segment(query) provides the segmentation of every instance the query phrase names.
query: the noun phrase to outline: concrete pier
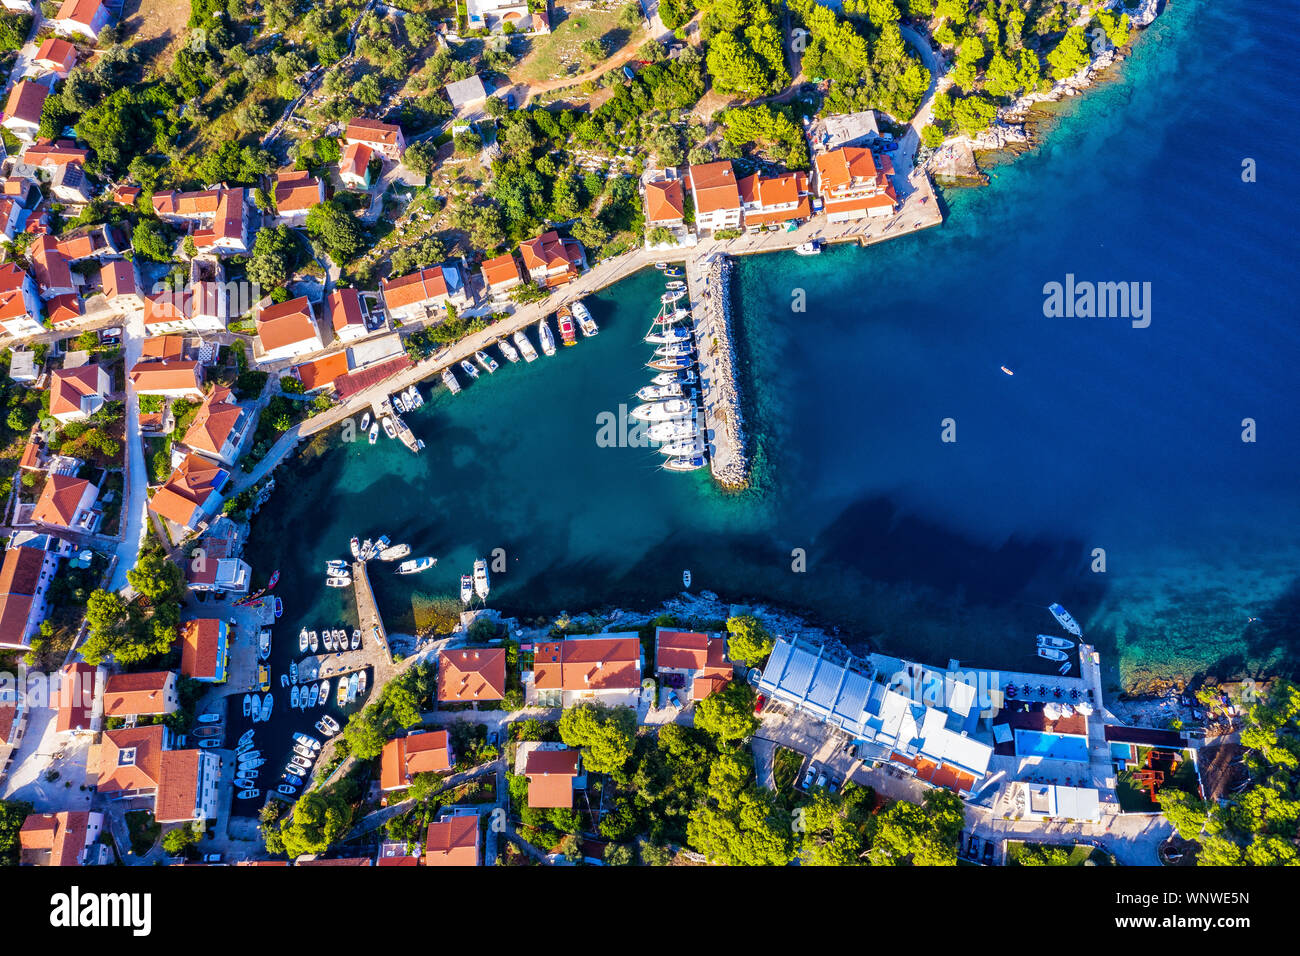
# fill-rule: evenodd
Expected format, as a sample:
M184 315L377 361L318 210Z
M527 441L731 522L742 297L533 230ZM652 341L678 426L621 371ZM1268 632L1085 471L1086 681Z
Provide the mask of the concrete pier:
M742 489L748 485L750 475L737 380L737 366L731 333L728 288L730 262L725 255L716 254L703 261L691 260L687 262L687 283L694 321L700 383L702 425L709 453L711 473L720 484L731 489Z

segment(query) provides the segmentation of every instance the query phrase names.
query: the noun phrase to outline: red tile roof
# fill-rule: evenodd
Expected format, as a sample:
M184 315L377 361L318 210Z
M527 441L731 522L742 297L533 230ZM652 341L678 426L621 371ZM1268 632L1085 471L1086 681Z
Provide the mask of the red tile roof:
M103 398L104 394L98 391L100 367L95 363L70 369L59 369L52 373L49 411L53 415L76 413L83 410L83 399L98 394Z
M0 564L0 645L11 647L25 647L23 633L29 618L45 560L44 552L34 548L17 547L5 550L3 560Z
M202 393L200 362L190 360L178 360L159 360L142 361L131 368L129 376L132 387L139 393L165 392L187 390Z
M307 171L293 170L280 170L276 175L274 183L274 199L277 211L282 214L307 210L320 203L322 198L323 184Z
M400 125L387 124L377 120L365 118L355 118L348 125L345 132L345 139L390 146L396 145L401 132Z
M438 701L492 701L504 699L506 677L505 673L506 655L504 648L478 647L462 647L440 652L438 660Z
M389 741L383 750L381 766L381 789L388 790L408 786L417 773L449 771L451 764L450 740L447 731L428 731Z
M32 124L39 124L45 100L51 91L42 84L23 78L17 82L11 91L4 110L5 119L16 118Z
M81 501L87 490L94 488L88 480L58 473L49 475L47 481L31 515L31 520L47 524L70 528L77 514Z
M306 391L311 391L331 384L348 373L348 357L346 351L340 350L314 360L297 365L295 368Z
M64 72L69 71L76 61L77 49L73 44L64 39L51 36L46 38L37 51L33 61Z
M641 648L636 634L628 637L586 638L538 643L534 653L534 682L537 689L588 690L631 690L639 688L641 679L640 660Z
M81 856L86 847L90 815L88 811L62 811L56 813L30 814L24 821L19 833L19 843L24 854L38 854L44 863L48 851L48 861L46 865L64 867L81 865Z
M650 183L646 185L647 221L652 225L657 222L683 220L685 209L683 184L680 179L670 180Z
M167 686L174 673L170 671L151 671L126 674L113 674L106 679L103 699L104 703L104 713L106 717L146 714L162 714L167 712Z
M264 350L271 351L282 347L320 338L314 320L314 315L310 301L304 295L260 310L256 318L257 333Z
M573 803L573 783L579 772L579 751L570 749L535 749L528 753L524 773L528 780L528 806L536 808L570 808Z
M154 495L149 504L149 509L176 524L188 527L195 516L195 509L201 508L215 491L214 485L221 472L220 467L201 456L192 453L187 455L169 477L167 481Z
M164 751L161 755L157 792L155 804L155 819L160 822L184 821L194 819L198 800L199 772L203 751L196 749Z
M219 619L194 619L183 623L181 627L182 654L181 671L186 676L198 678L212 678L218 676L221 629L225 626Z
M479 818L477 814L466 814L450 817L438 822L430 823L426 834L425 863L429 866L478 866L478 850Z
M183 444L196 450L218 455L235 430L244 414L243 409L233 401L233 394L229 388L217 386L208 395L182 440Z
M739 192L732 165L728 159L690 167L689 174L692 181L697 212L706 213L726 209L739 209L741 205Z
M365 330L365 323L358 292L355 288L336 289L326 298L325 314L336 333L349 326L355 326Z
M59 733L90 729L94 698L96 691L96 668L84 662L77 662L63 668L60 672L60 684L56 728Z
M507 253L483 262L480 270L486 285L490 291L494 287L522 282L523 276L518 262L512 254Z

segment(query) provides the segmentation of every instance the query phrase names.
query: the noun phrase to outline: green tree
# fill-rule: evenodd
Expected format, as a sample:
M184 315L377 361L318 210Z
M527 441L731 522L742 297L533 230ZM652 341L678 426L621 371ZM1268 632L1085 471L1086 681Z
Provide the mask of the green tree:
M1051 75L1054 79L1061 80L1073 75L1087 65L1090 61L1089 47L1083 26L1069 28L1060 42L1047 56Z
M870 857L875 865L955 866L957 861L957 840L964 824L964 807L960 797L948 790L932 790L927 792L921 806L905 801L896 801L880 813Z
M789 814L776 805L770 792L756 786L750 757L745 753L734 754L726 753L712 760L705 797L690 814L687 832L689 844L713 862L724 865L759 865L780 866L788 864L794 855Z
M632 848L625 844L617 843L611 843L606 846L604 853L604 861L607 865L616 866L626 866L633 865L634 859Z
M1064 847L1033 843L1026 843L1021 848L1016 861L1022 866L1069 866L1070 851Z
M299 243L292 230L286 224L274 227L264 228L257 233L246 271L249 279L257 283L264 289L273 289L285 285L292 271L297 266L301 253Z
M136 224L132 234L132 247L136 254L161 262L172 262L174 241L171 229L160 221L155 219L143 218Z
M0 866L18 866L21 848L19 838L19 832L26 818L33 811L33 806L30 802L16 801L0 801Z
M280 827L280 836L285 852L291 859L307 854L322 854L348 832L352 818L351 808L341 795L332 791L312 791L302 796L294 806L289 819Z
M629 707L608 707L599 704L581 703L564 711L559 722L560 737L567 746L582 748L584 762L588 770L597 773L618 774L632 756L636 723L635 712Z
M759 723L753 712L755 701L755 693L749 685L740 681L731 681L726 687L703 700L696 706L695 727L710 734L723 743L745 738L753 734Z
M774 639L758 619L752 615L742 615L728 619L726 626L728 633L727 645L729 655L733 661L746 665L757 665L767 658L774 646Z
M127 571L127 579L129 584L138 591L156 607L170 603L178 603L185 597L186 587L183 571L160 551L151 551L140 555L135 566Z
M357 219L331 199L312 208L307 215L305 225L309 235L326 250L331 258L337 263L350 262L367 244L365 234Z
M165 851L172 856L180 856L185 854L188 849L197 845L199 837L193 826L189 824L183 824L167 832L163 837L162 844Z

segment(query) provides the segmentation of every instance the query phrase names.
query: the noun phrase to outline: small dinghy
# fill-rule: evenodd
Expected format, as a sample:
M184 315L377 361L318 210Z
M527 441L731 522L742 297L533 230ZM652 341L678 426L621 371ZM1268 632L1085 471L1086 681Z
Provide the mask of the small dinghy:
M243 700L243 715L247 717L251 716L251 695L245 693Z
M358 629L354 629L351 636L351 649L356 650L360 648L361 644L361 631Z
M692 577L689 569L684 569L682 578L684 587L689 588L691 584Z
M1054 648L1039 646L1037 649L1038 656L1053 661L1062 662L1067 660L1068 656L1064 651Z
M291 689L290 700L292 708L298 708L300 691L298 686L294 685Z
M299 648L300 652L304 653L308 650L309 644L309 635L307 630L304 628L300 631L299 642Z
M260 789L248 789L239 791L236 795L238 799L255 799L260 796Z
M1074 642L1068 639L1047 635L1037 635L1037 645L1040 647L1046 647L1064 650L1068 650L1074 647Z

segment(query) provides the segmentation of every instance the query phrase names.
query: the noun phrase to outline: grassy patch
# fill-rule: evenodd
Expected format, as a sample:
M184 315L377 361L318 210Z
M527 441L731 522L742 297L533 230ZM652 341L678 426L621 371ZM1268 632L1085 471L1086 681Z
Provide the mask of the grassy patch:
M795 783L798 772L803 762L803 755L789 748L778 746L775 751L773 772L775 788L779 792L791 787Z
M585 41L605 37L610 34L621 36L628 31L619 27L620 10L586 10L570 12L549 35L533 38L529 52L512 75L516 81L539 84L564 76L578 75L594 67L581 53L579 48ZM607 42L607 51L611 54L615 53L614 44Z
M1041 854L1042 848L1065 851L1064 862L1059 865L1073 866L1096 865L1114 865L1114 860L1108 852L1100 848L1083 845L1040 844L1027 841L1008 841L1007 850L1008 866L1034 865L1023 862L1030 855Z

